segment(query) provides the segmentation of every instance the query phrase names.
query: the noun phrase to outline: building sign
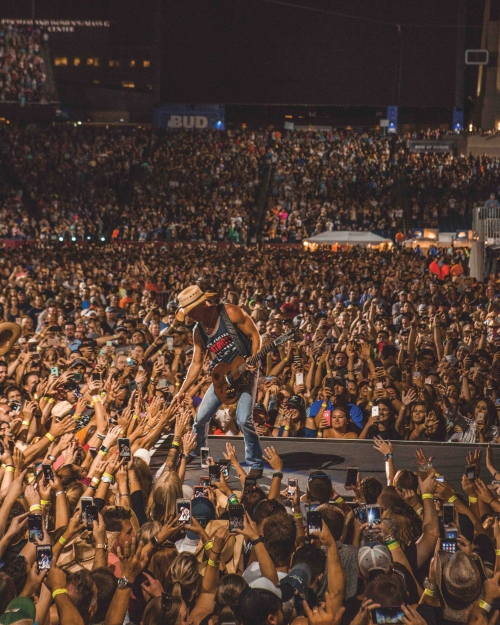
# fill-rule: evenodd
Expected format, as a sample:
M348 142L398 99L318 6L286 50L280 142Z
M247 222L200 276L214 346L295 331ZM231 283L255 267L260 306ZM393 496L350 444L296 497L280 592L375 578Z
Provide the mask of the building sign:
M153 111L153 125L157 127L172 129L190 129L197 130L210 129L223 130L225 127L225 106L214 104L187 105L181 104L162 104Z
M442 140L409 140L409 151L414 153L449 152L456 152L456 142L453 140L446 141Z
M75 28L109 28L111 22L102 20L64 20L42 19L1 19L0 24L5 25L10 25L37 26L42 28L49 32L75 32Z

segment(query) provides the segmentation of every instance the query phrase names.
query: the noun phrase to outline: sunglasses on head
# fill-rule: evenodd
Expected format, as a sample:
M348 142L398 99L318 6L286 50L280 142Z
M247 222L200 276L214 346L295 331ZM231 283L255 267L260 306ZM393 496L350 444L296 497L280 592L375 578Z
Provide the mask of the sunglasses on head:
M315 479L319 479L330 482L331 484L331 477L325 473L321 472L314 475L310 475L308 478L308 484L311 480Z

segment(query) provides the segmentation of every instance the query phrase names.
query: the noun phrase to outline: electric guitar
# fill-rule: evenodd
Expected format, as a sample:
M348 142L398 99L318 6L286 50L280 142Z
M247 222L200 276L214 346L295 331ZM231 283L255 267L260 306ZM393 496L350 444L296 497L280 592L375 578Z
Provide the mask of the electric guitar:
M237 402L241 393L239 388L244 382L244 374L248 365L254 365L272 350L281 344L293 339L296 331L292 329L281 335L268 344L252 357L246 360L240 355L236 356L230 364L226 363L220 363L215 366L211 373L215 393L218 399L223 403L229 405L233 404Z

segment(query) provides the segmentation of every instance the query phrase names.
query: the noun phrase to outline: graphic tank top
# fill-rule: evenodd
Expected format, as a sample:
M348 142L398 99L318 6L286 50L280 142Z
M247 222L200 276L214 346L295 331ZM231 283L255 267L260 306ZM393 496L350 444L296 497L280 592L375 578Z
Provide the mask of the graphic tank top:
M198 329L201 340L206 350L210 352L212 360L211 363L211 368L222 362L231 363L237 355L241 355L245 358L245 354L240 354L227 328L223 317L220 313L222 304L217 307L219 312L218 320L213 333L209 335L206 332L201 323L197 323L194 330ZM246 350L248 355L251 354L251 340L234 325L232 326L237 333Z

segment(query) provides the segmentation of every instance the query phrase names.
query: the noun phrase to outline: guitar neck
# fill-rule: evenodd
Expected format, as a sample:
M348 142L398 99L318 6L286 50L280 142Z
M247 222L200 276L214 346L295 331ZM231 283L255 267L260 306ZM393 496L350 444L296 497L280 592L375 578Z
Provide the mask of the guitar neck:
M257 363L263 357L267 355L270 351L276 347L276 343L274 340L263 348L256 354L250 358L244 363L239 367L237 371L241 374L245 371L248 365L253 365Z

